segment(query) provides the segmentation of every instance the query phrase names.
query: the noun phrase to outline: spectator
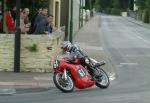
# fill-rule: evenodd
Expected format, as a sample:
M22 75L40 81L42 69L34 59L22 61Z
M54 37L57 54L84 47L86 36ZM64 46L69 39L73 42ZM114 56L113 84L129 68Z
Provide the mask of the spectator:
M35 30L35 25L34 27L35 22L35 18L36 18L38 14L42 12L42 8L39 8L35 14L33 16L31 20L31 24L29 32L29 34L32 34Z
M35 29L34 34L44 34L45 33L45 29L47 24L47 20L46 17L47 19L48 8L42 8L42 12L38 14L36 18L35 19L34 25Z
M56 29L56 28L53 23L53 15L48 15L47 20L46 33L49 34L47 33L51 33L57 30Z
M16 6L12 6L11 13L12 19L13 17L14 23L16 20Z
M23 12L25 16L24 23L28 25L30 24L29 21L29 14L30 12L28 8L24 8Z
M21 10L20 17L20 23L21 33L22 33L26 34L29 30L30 25L28 17L29 13L29 9L27 8L25 8L25 10L24 8L22 12Z
M16 27L14 23L14 21L11 14L10 10L8 10L10 9L6 10L5 14L6 12L5 18L8 31L9 34L15 34L15 31Z

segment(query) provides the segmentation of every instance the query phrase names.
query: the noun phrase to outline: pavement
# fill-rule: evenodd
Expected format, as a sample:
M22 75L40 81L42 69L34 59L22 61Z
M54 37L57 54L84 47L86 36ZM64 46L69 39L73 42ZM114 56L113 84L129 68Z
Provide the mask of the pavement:
M13 94L18 93L16 94L20 93L37 92L46 91L53 88L54 86L52 78L53 78L53 74L51 73L39 73L23 72L18 73L10 72L0 72L0 95L6 95Z
M100 62L101 61L106 61L106 65L102 67L107 73L111 81L115 79L117 76L116 72L116 68L111 57L107 51L106 51L104 46L103 43L103 34L102 36L100 25L101 27L101 23L100 19L101 20L99 15L95 15L95 17L94 17L81 28L76 34L74 38L74 42L80 45L80 46L87 55L94 59L95 59Z
M125 17L123 18L131 22L138 24L138 25L143 26L147 28L150 28L150 24L148 23L144 23L141 21L139 21L131 17Z
M40 73L22 72L18 73L10 72L0 72L0 95L5 95L19 93L34 92L38 92L50 90L50 89L55 88L52 78L53 78L53 73ZM103 46L102 35L100 31L100 17L96 15L95 17L94 17L81 28L76 34L74 38L74 42L77 42L86 53L93 58L99 61L104 60L107 62L106 66L102 67L105 69L109 76L111 80L114 80L117 76L115 67L111 58L107 52L105 50ZM130 18L125 18L127 19L132 21L132 22L136 21ZM140 24L143 25L143 23Z

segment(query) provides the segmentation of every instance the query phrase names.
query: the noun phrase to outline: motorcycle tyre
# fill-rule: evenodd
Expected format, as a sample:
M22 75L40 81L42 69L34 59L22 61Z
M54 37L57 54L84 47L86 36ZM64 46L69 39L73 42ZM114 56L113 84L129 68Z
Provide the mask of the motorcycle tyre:
M74 83L71 77L69 75L68 78L70 78L72 80L73 86L70 90L67 90L61 87L57 82L56 77L58 74L58 72L55 72L53 78L54 83L57 88L63 92L66 93L72 92L74 89Z
M108 88L108 87L110 83L110 82L109 78L107 74L104 70L100 68L99 70L103 73L102 76L104 74L108 80L107 84L105 85L103 85L98 82L95 83L96 86L102 89L104 89Z

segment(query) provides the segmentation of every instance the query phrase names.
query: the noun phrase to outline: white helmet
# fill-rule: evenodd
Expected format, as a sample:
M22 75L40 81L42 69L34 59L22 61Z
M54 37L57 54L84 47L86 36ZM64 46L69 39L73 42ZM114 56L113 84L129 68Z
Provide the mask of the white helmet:
M63 51L69 51L72 47L72 45L70 41L64 41L62 44L61 49L62 47Z

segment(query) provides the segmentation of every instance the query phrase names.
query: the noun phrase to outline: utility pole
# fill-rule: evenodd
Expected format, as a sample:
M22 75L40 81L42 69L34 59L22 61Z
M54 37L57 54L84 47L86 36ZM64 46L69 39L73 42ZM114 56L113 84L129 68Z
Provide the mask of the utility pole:
M16 26L15 41L15 47L14 54L15 52L14 57L14 72L20 72L20 49L21 41L21 37L20 32L21 34L20 27L20 1L22 0L16 0L16 10L17 8L16 13L17 11L16 16Z
M83 27L83 0L81 0L81 15L82 13L81 22L81 27Z
M65 34L65 41L68 41L69 39L69 35L70 37L69 32L69 25L70 21L69 16L70 18L69 14L71 13L69 13L70 9L69 7L70 3L69 0L66 0L66 6L67 4L66 9L66 16L67 20L66 18L65 32L66 36Z
M70 35L69 39L72 44L73 40L73 0L69 0L71 1L70 12Z
M131 0L129 0L128 4L128 8L130 11L131 7Z
M79 30L81 27L81 0L80 0L79 5Z

